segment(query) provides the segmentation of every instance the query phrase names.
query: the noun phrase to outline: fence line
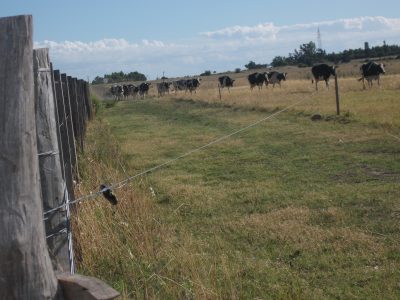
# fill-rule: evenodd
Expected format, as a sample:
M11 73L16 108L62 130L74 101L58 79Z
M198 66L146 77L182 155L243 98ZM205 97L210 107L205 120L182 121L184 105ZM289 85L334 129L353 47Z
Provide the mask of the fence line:
M44 223L42 219L42 204L36 130L34 80L33 67L32 16L18 16L12 17L0 18L0 108L0 130L1 134L0 143L0 186L1 190L0 211L0 269L2 273L0 283L0 299L58 299L58 286L46 244Z

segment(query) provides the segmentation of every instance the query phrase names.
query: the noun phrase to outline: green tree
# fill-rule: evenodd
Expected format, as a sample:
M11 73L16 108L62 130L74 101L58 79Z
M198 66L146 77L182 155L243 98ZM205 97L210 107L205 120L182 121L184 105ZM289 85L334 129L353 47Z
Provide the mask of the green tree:
M249 69L247 70L255 69L256 67L256 63L254 61L250 61L249 63L245 65L245 68Z

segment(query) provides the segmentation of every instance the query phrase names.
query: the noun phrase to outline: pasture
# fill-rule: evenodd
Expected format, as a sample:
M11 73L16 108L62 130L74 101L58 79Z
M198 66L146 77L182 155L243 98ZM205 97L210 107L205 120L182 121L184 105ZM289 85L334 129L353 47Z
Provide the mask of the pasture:
M392 61L379 89L362 90L362 85L349 73L340 77L342 116L336 116L333 80L329 91L323 88L316 92L304 69L296 69L281 86L250 92L245 73L229 74L237 80L230 92L223 90L220 101L215 76L204 77L199 90L192 94L182 92L159 98L153 95L143 100L132 100L113 103L99 102L98 118L88 128L87 151L78 158L82 180L75 193L83 195L98 188L103 183L114 183L170 160L266 117L290 105L302 102L254 127L138 178L114 192L121 202L114 210L104 198L81 203L74 223L79 273L100 277L123 293L123 298L168 299L394 299L400 298L400 189L400 76L388 71L398 68L398 61ZM107 85L94 87L92 92L102 97L107 89ZM322 120L315 122L309 119L315 113L322 114Z

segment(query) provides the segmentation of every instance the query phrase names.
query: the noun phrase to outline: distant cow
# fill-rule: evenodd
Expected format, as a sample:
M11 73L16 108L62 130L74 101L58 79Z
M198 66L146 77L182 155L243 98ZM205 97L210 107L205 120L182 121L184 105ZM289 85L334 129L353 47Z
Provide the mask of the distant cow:
M122 86L123 92L123 97L124 99L128 99L128 98L130 94L130 92L129 85L124 85Z
M118 85L113 85L112 87L111 85L110 92L111 94L116 101L118 101L122 99L124 95L124 91L122 86Z
M139 85L139 94L142 98L143 100L145 97L146 94L147 96L151 83L148 83L144 82Z
M372 82L373 80L377 80L378 84L379 87L380 85L380 74L385 74L384 64L378 64L374 62L370 62L366 63L361 66L360 69L362 76L359 80L359 81L363 80L363 87L365 90L365 83L364 78L368 83L368 87L371 88L372 86Z
M227 87L229 92L230 87L233 87L233 84L235 80L230 78L229 76L222 76L218 78L219 83L219 87L222 88Z
M261 90L264 83L267 85L269 81L268 78L268 74L267 72L261 73L256 72L249 75L248 76L248 81L250 85L251 91L256 86L258 86L259 90Z
M129 84L128 86L129 90L129 94L134 98L136 98L138 94L139 90L139 87L132 84Z
M269 84L273 84L273 87L275 87L275 84L279 84L280 88L281 86L281 82L282 80L285 81L287 76L287 73L282 73L275 71L271 71L273 72L268 73L268 78Z
M186 82L186 90L189 90L190 92L191 94L194 90L195 94L197 89L200 85L201 78L196 78L194 79L188 79Z
M175 93L176 93L181 90L185 90L186 92L187 86L187 80L182 79L182 80L173 81L172 83Z
M312 67L311 70L312 74L314 78L312 81L313 84L315 79L316 89L317 91L318 89L318 85L317 87L318 82L323 80L326 82L326 86L329 90L329 79L331 75L336 76L336 73L335 66L330 66L326 64L320 64Z
M171 84L170 82L160 82L162 83L157 83L158 98L159 97L161 97L165 95L165 93L169 93L169 88Z

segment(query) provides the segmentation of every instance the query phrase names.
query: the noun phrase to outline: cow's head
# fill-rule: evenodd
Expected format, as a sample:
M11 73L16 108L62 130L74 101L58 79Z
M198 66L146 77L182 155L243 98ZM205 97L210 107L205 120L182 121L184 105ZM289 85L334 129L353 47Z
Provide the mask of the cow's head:
M264 72L263 74L262 72L264 80L266 85L269 83L269 72Z
M385 67L384 69L385 65L381 63L381 64L378 65L378 71L383 74L385 74Z
M336 70L337 66L330 66L330 71L333 76L336 76Z

